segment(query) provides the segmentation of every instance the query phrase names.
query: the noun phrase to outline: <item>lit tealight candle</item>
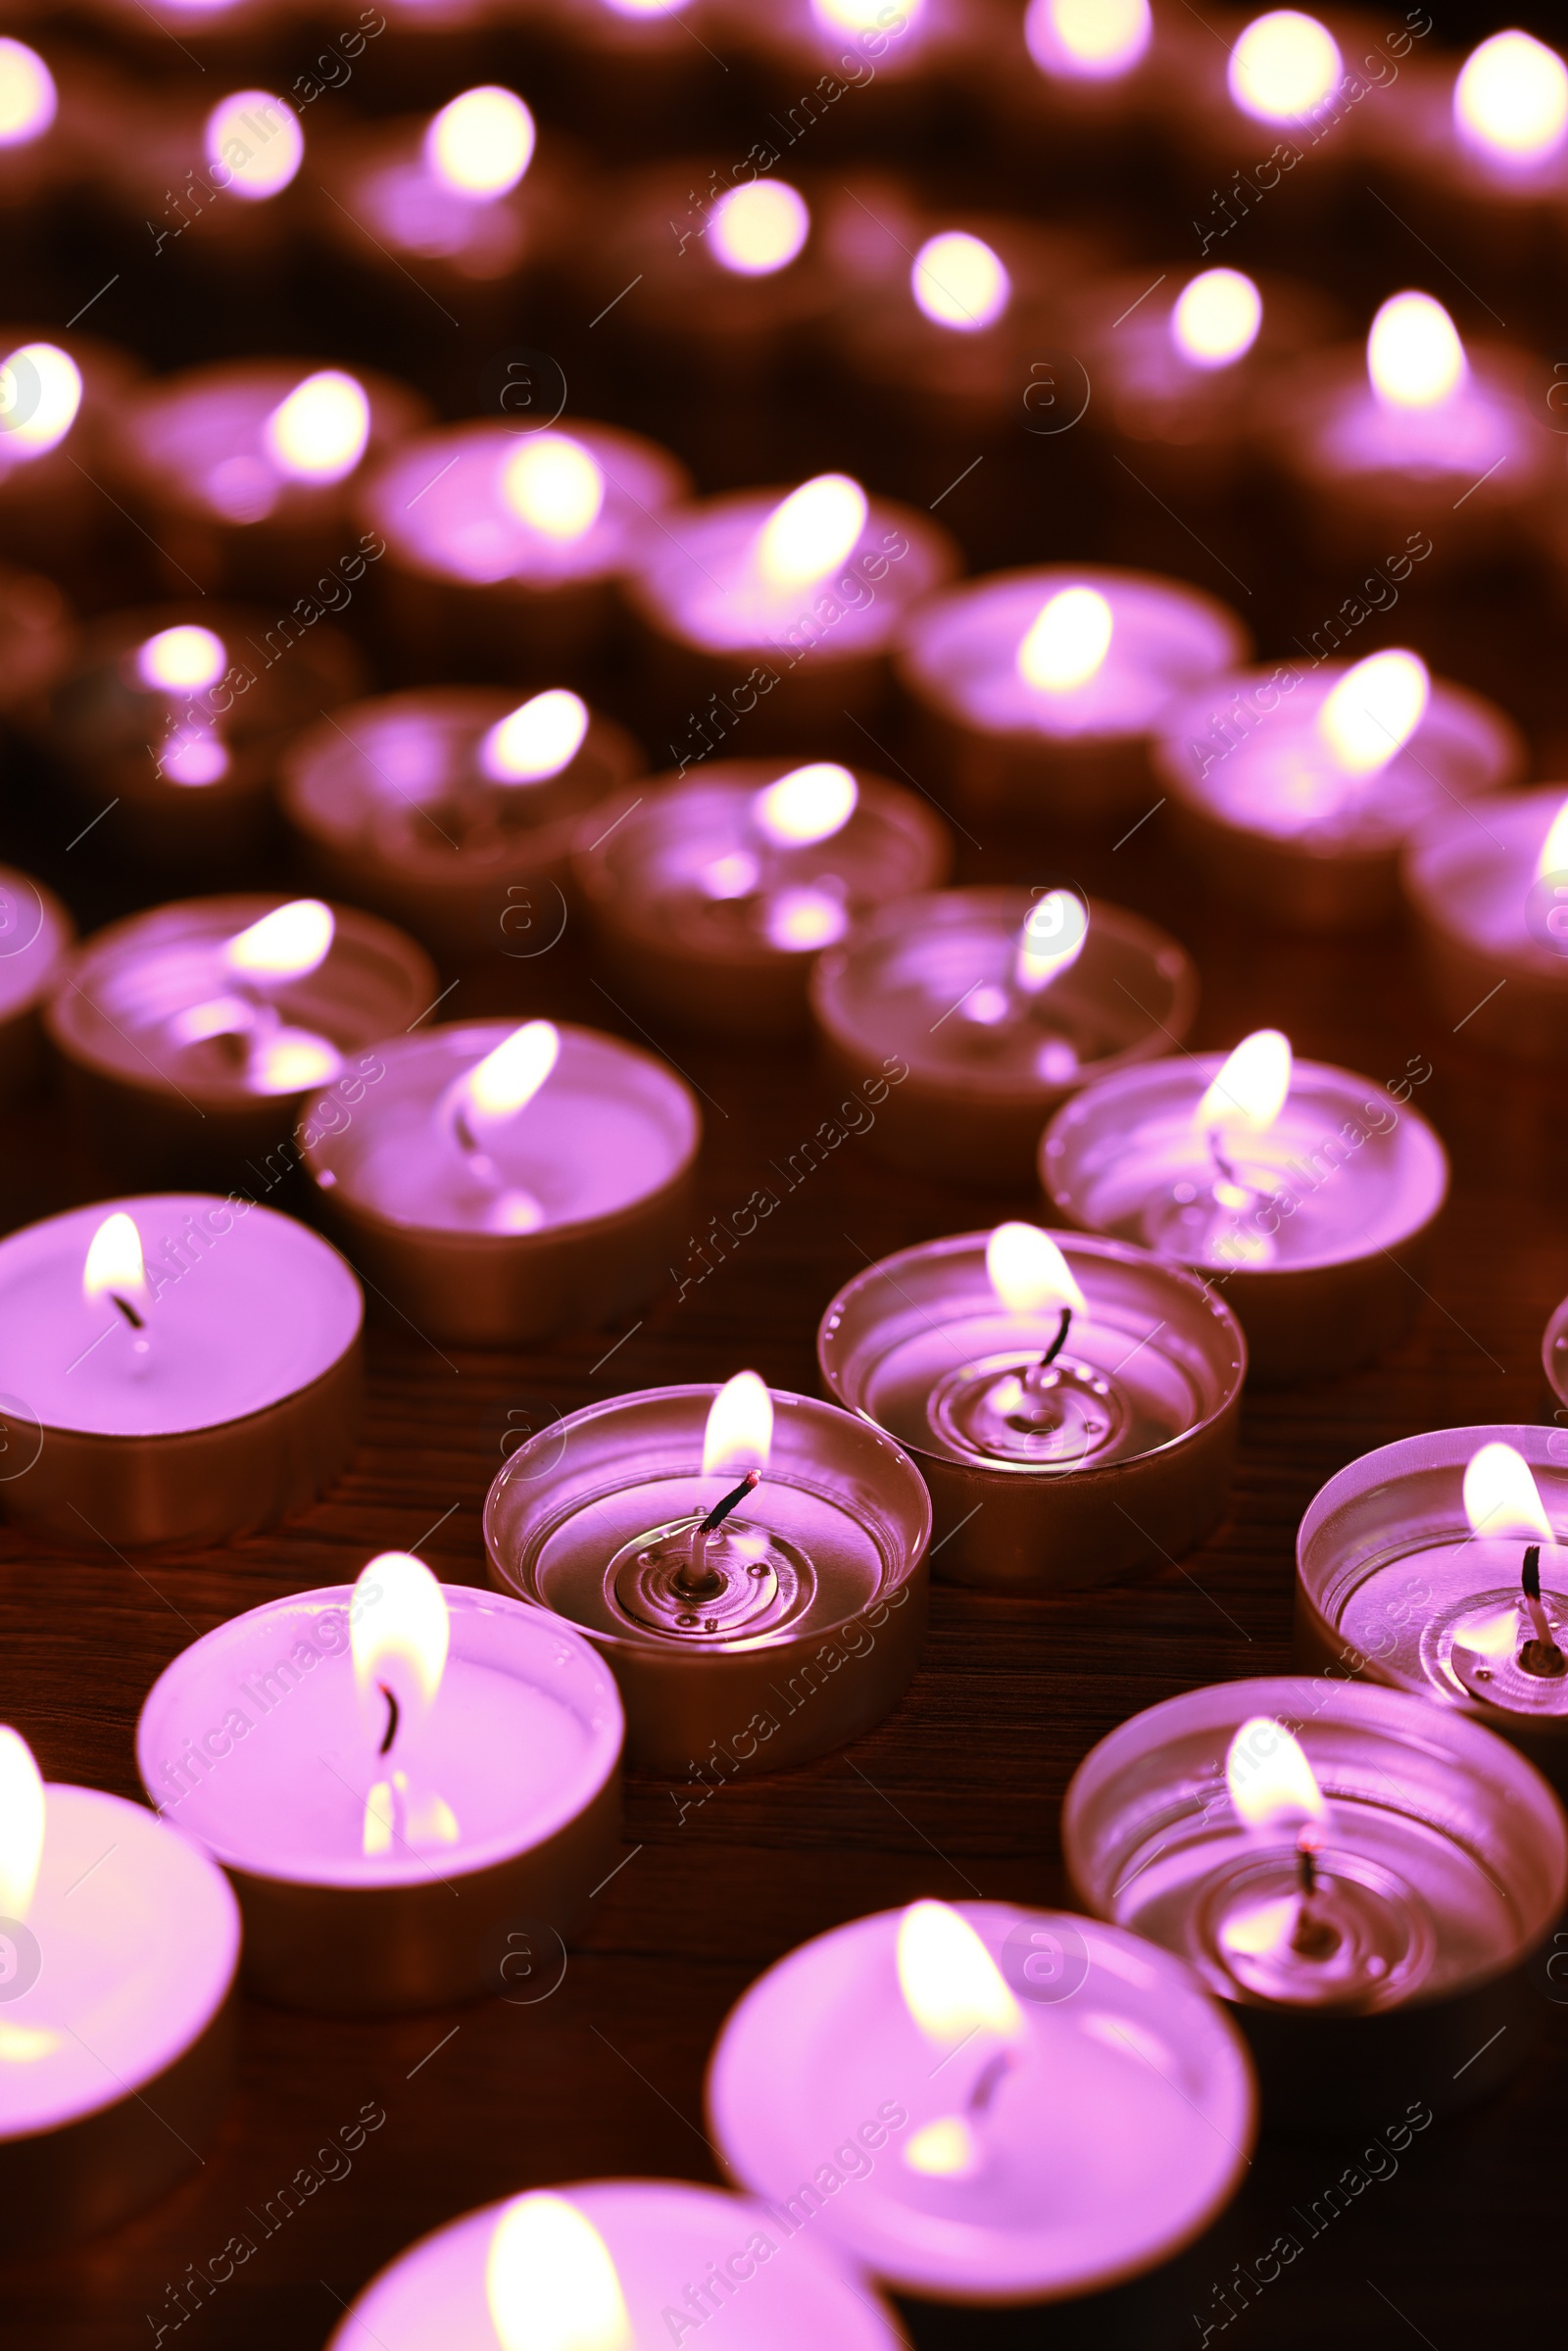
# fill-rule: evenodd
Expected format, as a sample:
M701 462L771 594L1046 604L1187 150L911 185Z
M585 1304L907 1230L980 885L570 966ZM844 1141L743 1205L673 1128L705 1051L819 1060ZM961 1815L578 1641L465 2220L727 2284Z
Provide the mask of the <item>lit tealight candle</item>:
M1402 842L1435 811L1470 802L1513 780L1524 764L1524 743L1507 715L1458 686L1433 679L1417 653L1397 648L1304 672L1291 662L1223 679L1171 711L1154 756L1155 771L1171 788L1174 818L1206 886L1232 901L1303 929L1331 930L1382 922L1398 907L1397 860Z
M1249 24L1233 45L1227 68L1227 84L1235 107L1264 124L1287 124L1306 117L1335 90L1343 74L1341 54L1331 33L1318 20L1294 9L1269 12Z
M0 149L25 148L43 137L55 122L59 103L55 80L43 59L26 44L9 35L0 39Z
M701 1770L704 1748L722 1750L726 1772L775 1771L819 1756L873 1726L898 1699L911 1675L923 1628L930 1501L912 1461L887 1435L837 1407L767 1390L755 1372L742 1372L723 1386L645 1391L586 1408L512 1451L485 1503L485 1538L492 1579L501 1588L578 1626L614 1669L628 1713L628 1756L637 1768L669 1778ZM813 1681L826 1654L842 1661L829 1690ZM803 1692L802 1667L818 1660Z
M0 1724L0 2184L7 2248L35 2247L96 2235L147 2206L203 2156L220 2124L233 2070L232 1989L240 1944L240 1917L222 1875L193 1846L138 1805L98 1789L41 1782L30 1748L14 1729Z
M376 1049L383 1075L351 1119L334 1116L331 1097L306 1105L300 1128L304 1164L372 1281L421 1329L440 1342L512 1347L564 1328L588 1327L641 1302L661 1277L689 1211L691 1176L701 1131L697 1104L688 1088L654 1055L594 1030L534 1020L516 1027L497 1021L421 1029Z
M1568 142L1568 68L1556 53L1523 30L1504 30L1483 41L1465 62L1455 80L1452 97L1453 124L1461 143L1495 176L1543 174L1559 161Z
M161 1811L228 1871L245 1920L245 1983L258 1995L296 2008L375 2015L432 2006L501 1988L506 1926L523 1915L569 1935L619 1838L622 1714L611 1673L575 1634L503 1597L438 1583L420 1559L394 1551L371 1559L355 1585L300 1593L245 1612L191 1644L158 1679L141 1711L136 1749L143 1784Z
M140 375L140 365L115 348L71 335L38 337L0 325L0 541L9 560L32 564L76 586L78 578L101 599L104 554L118 546L119 521L96 482L102 482L119 412Z
M1266 1378L1296 1377L1347 1367L1388 1347L1407 1330L1422 1294L1409 1273L1447 1193L1447 1163L1442 1145L1424 1118L1369 1080L1325 1064L1296 1061L1282 1032L1260 1029L1230 1053L1150 1062L1102 1081L1068 1102L1049 1126L1041 1150L1041 1175L1059 1211L1081 1227L1133 1241L1219 1279L1247 1331L1252 1368Z
M1232 2010L1258 2059L1266 2109L1282 2123L1312 2128L1365 2115L1414 2071L1430 2112L1463 2104L1496 2084L1528 2052L1542 2004L1526 1974L1568 1890L1568 1826L1550 1789L1532 1766L1488 1731L1400 1691L1325 1678L1244 1681L1172 1698L1134 1717L1090 1751L1067 1791L1061 1835L1071 1879L1094 1910L1186 1957Z
M1422 970L1429 993L1465 1046L1531 1062L1556 1063L1568 1057L1568 802L1561 783L1487 797L1470 808L1446 808L1430 815L1404 846L1402 887L1416 929Z
M160 1194L68 1212L14 1234L0 1246L0 1386L7 1462L18 1463L0 1493L0 1506L20 1524L66 1541L99 1540L116 1546L230 1539L305 1504L340 1471L355 1437L359 1413L362 1297L355 1278L335 1252L299 1223L242 1199Z
M815 2228L867 2272L906 2294L938 2302L1010 2304L1067 2301L1154 2269L1197 2235L1236 2193L1257 2127L1251 2073L1240 2040L1185 1966L1150 1943L1090 1920L997 1903L921 1901L843 1925L791 1953L751 1985L724 2025L711 2061L707 2101L716 2140L730 2173L772 2207L808 2211ZM820 2148L869 2151L831 2199L820 2195Z
M1032 1224L1005 1221L987 1235L967 1235L904 1250L856 1276L830 1304L818 1334L823 1383L839 1402L885 1428L912 1452L933 1494L939 1575L1002 1590L1062 1589L1139 1574L1196 1547L1223 1514L1228 1494L1246 1352L1236 1321L1203 1285L1134 1249L1073 1237L1064 1244Z
M511 192L526 173L536 146L535 122L525 103L513 91L491 83L470 89L443 106L427 124L423 141L424 167L432 179L464 199L486 205Z
M839 68L842 89L876 81L906 84L965 63L975 44L974 14L955 0L900 0L896 11L883 0L778 0L778 5L760 11L747 0L709 0L710 12L727 39L763 60L775 74L785 75L794 96L794 76L804 71L814 76Z
M299 117L292 107L263 89L243 89L218 102L204 124L204 142L209 171L227 174L222 183L244 203L263 203L276 196L295 179L304 157L305 143Z
M873 908L942 880L951 858L949 836L924 803L895 783L828 761L720 760L686 777L631 787L583 821L575 864L578 886L625 985L641 1003L696 1027L727 1033L777 1034L805 1026L811 959Z
M1149 0L1030 0L1025 19L1025 37L1030 55L1042 73L1073 82L1113 81L1133 71L1147 54L1153 29Z

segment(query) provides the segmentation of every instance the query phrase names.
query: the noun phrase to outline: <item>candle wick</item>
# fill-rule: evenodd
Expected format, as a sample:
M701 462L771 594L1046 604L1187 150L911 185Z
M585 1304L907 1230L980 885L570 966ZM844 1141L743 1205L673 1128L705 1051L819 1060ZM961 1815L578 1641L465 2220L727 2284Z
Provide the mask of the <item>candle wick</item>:
M724 1577L708 1565L708 1543L730 1513L760 1483L760 1472L750 1470L734 1489L720 1499L692 1532L689 1557L673 1578L674 1588L686 1596L711 1595L724 1590Z
M1243 1189L1233 1163L1220 1149L1220 1129L1210 1129L1207 1138L1207 1144L1212 1163L1223 1181L1239 1189Z
M1298 1845L1299 1888L1296 1922L1290 1937L1290 1948L1299 1956L1315 1960L1328 1959L1339 1949L1342 1938L1339 1930L1317 1913L1318 1876L1314 1853L1304 1830Z
M389 1753L396 1738L400 1720L400 1708L394 1692L385 1685L377 1685L387 1703L388 1711L387 1725L377 1753L383 1757Z
M1011 2049L1004 2048L996 2053L981 2071L971 2090L968 2102L968 2112L981 2115L987 2111L1001 2082L1013 2068L1014 2060Z
M1525 1548L1521 1577L1524 1604L1533 1628L1533 1637L1522 1644L1518 1660L1521 1670L1541 1678L1558 1678L1568 1671L1568 1660L1552 1636L1542 1597L1540 1574L1540 1543L1532 1543Z
M131 1329L139 1332L145 1328L145 1319L130 1301L117 1293L111 1292L107 1295Z
M705 1536L713 1533L748 1494L755 1491L760 1480L760 1472L754 1469L747 1472L742 1481L713 1507L702 1522L697 1532Z
M1055 1337L1036 1367L1042 1371L1051 1367L1062 1350L1070 1330L1073 1318L1073 1309L1066 1305L1060 1309L1059 1323Z

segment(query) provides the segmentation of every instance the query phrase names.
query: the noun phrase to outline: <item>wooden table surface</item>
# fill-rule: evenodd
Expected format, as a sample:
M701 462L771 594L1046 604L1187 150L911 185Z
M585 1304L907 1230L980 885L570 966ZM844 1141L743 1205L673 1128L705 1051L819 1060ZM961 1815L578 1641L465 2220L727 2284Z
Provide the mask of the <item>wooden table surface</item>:
M229 2351L316 2351L368 2277L419 2233L507 2191L602 2176L717 2177L701 2115L704 2063L726 2009L760 1969L807 1937L860 1913L924 1894L1051 1903L1063 1897L1057 1816L1067 1779L1093 1741L1143 1706L1211 1681L1289 1671L1294 1532L1317 1487L1357 1453L1426 1428L1542 1416L1541 1329L1568 1286L1568 1119L1558 1080L1486 1065L1428 1008L1401 940L1297 941L1210 903L1172 860L1156 820L1121 850L990 840L963 859L973 877L1080 881L1161 918L1198 956L1204 993L1195 1046L1219 1048L1265 1022L1286 1027L1298 1051L1387 1079L1430 1061L1418 1099L1451 1150L1454 1185L1411 1335L1383 1360L1333 1380L1249 1395L1233 1508L1203 1550L1135 1589L1007 1600L937 1585L924 1659L905 1702L868 1739L800 1773L691 1794L641 1780L627 1786L624 1863L599 1891L588 1928L550 1996L359 2025L243 2007L239 2089L203 2167L152 2211L93 2244L0 2269L6 2351L123 2351L164 2340ZM1041 1207L892 1177L855 1136L683 1299L673 1278L638 1323L517 1356L453 1356L396 1323L373 1326L366 1428L347 1474L297 1521L223 1548L133 1562L91 1543L52 1552L0 1525L0 1713L30 1740L45 1775L136 1795L132 1730L150 1682L191 1639L274 1594L350 1580L377 1548L416 1548L446 1581L482 1583L479 1510L512 1431L626 1389L759 1370L773 1386L813 1393L816 1319L843 1279L892 1249ZM921 2319L920 2341L1200 2345L1205 2330L1282 2351L1339 2340L1452 2350L1484 2328L1513 2334L1556 2297L1568 2014L1544 1988L1541 2052L1498 2098L1424 2135L1318 2236L1296 2217L1357 2158L1370 2133L1261 2145L1234 2211L1163 2279L1084 2310L1019 2321ZM835 1101L805 1048L726 1047L657 1033L705 1098L704 1211L726 1215L813 1131ZM1446 596L1380 630L1511 703L1547 759L1561 733L1546 593L1538 578ZM166 893L65 846L71 826L13 765L0 851L53 878L85 923ZM0 1230L106 1191L47 1102L0 1129ZM1280 654L1340 593L1257 525L1250 619ZM619 1028L575 927L529 978L530 1006ZM249 2218L368 2104L386 2116L350 2164L268 2237ZM243 2232L256 2252L184 2324L171 2290ZM1284 2231L1304 2251L1250 2307L1215 2295ZM1147 556L1233 595L1202 544L1185 545L1150 513ZM147 327L157 357L201 344L200 325L166 309ZM656 422L649 386L626 384L604 414ZM106 301L100 332L137 340L138 314ZM1059 552L1048 521L1020 523L1020 554ZM1092 521L1071 551L1090 557L1114 536ZM470 979L448 1010L485 1008L484 983ZM885 486L933 498L889 459ZM417 375L419 355L396 346L382 362ZM921 775L917 735L900 755ZM963 534L961 497L943 512Z

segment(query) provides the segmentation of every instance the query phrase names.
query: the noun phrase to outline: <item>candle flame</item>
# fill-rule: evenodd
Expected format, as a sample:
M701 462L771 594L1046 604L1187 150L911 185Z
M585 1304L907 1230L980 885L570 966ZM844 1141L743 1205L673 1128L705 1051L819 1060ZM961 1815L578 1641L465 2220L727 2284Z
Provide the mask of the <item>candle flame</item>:
M1202 1131L1245 1129L1258 1135L1273 1127L1289 1096L1292 1074L1292 1051L1289 1040L1280 1030L1266 1029L1251 1033L1233 1050L1199 1103L1193 1123Z
M980 2167L982 2152L976 2131L964 2117L951 2114L922 2127L905 2145L904 2160L908 2169L922 2176L936 2178L966 2178Z
M1560 151L1568 134L1568 71L1559 55L1526 32L1514 29L1498 32L1481 43L1464 63L1455 82L1453 101L1455 125L1461 139L1493 160L1514 165L1534 166Z
M1501 1539L1516 1538L1524 1542L1553 1543L1557 1540L1529 1465L1515 1448L1502 1442L1489 1442L1471 1456L1465 1471L1461 1493L1470 1532L1477 1538Z
M491 781L505 785L529 784L553 778L570 764L583 744L589 725L589 710L578 696L566 689L551 689L532 697L491 727L478 745L477 759L480 769Z
M332 945L336 923L330 907L318 900L306 899L279 906L228 941L222 953L228 969L251 979L285 980L302 978L319 966Z
M275 466L289 478L325 485L345 478L359 464L367 447L370 426L370 409L365 390L354 376L338 369L323 369L305 377L267 418L263 435L265 450Z
M748 1369L733 1376L718 1390L709 1413L705 1431L702 1467L704 1476L743 1474L751 1469L764 1473L769 1463L773 1430L773 1405L769 1391L757 1373Z
M1152 37L1152 22L1149 0L1031 0L1024 26L1030 54L1043 71L1089 79L1109 79L1126 72L1144 56Z
M1231 1802L1248 1827L1266 1828L1293 1820L1315 1826L1327 1822L1328 1807L1305 1753L1293 1733L1273 1718L1259 1716L1246 1720L1235 1734L1227 1753L1226 1776Z
M1435 298L1414 289L1392 295L1377 311L1367 340L1368 376L1376 398L1386 406L1397 410L1423 410L1440 406L1453 396L1468 377L1468 364L1463 346L1446 311Z
M904 1910L897 1935L897 1970L904 2000L913 2021L930 2040L953 2049L983 2030L1012 2041L1021 2036L1024 2023L1018 2005L984 1942L969 1922L946 1902L921 1898Z
M849 927L849 913L841 897L826 889L802 886L777 891L766 903L762 923L769 942L787 953L815 953L843 938Z
M68 434L76 417L82 395L82 377L74 360L58 346L42 341L20 346L0 367L0 434L4 435L4 446L20 459L37 458L56 447Z
M371 1559L358 1578L349 1611L351 1648L356 1686L367 1725L378 1748L386 1734L389 1717L386 1692L390 1692L397 1706L397 1746L400 1752L409 1737L428 1715L441 1688L450 1644L450 1619L442 1588L427 1566L413 1554L386 1552Z
M1245 272L1218 267L1199 274L1189 281L1171 310L1169 324L1172 341L1182 357L1196 367L1211 370L1233 365L1250 350L1260 328L1263 307L1258 287Z
M858 795L857 781L847 768L832 762L814 762L790 771L760 791L752 802L752 818L766 838L781 849L807 846L827 840L841 830L855 810Z
M305 142L297 114L287 102L262 89L245 89L222 99L208 117L205 128L205 146L209 167L216 171L220 166L231 174L225 184L244 200L262 201L276 195L295 178L303 159Z
M811 12L819 27L828 34L873 32L893 22L886 14L886 0L811 0ZM900 0L899 12L905 28L918 22L926 0Z
M467 1073L462 1084L468 1106L486 1120L507 1120L518 1114L536 1096L553 1070L560 1053L560 1033L550 1021L536 1018L516 1028Z
M1016 658L1018 671L1025 682L1046 692L1064 693L1085 685L1100 673L1112 640L1114 621L1111 606L1100 592L1084 585L1058 591L1048 600L1020 644Z
M1075 964L1087 942L1089 919L1086 906L1073 891L1058 888L1045 892L1033 906L1022 927L1015 955L1013 978L1015 988L1029 996L1038 995Z
M771 275L795 261L809 234L810 217L807 204L795 188L783 181L758 180L727 190L711 207L709 218L710 246L720 267L742 276Z
M1006 311L1011 295L1010 277L1001 258L981 238L962 231L947 231L929 238L916 253L911 272L911 288L917 308L933 322L964 332L978 331L994 323Z
M54 79L42 58L20 40L0 37L0 147L22 145L39 137L54 122L59 100Z
M1541 880L1568 871L1568 799L1565 799L1555 815L1544 841L1538 861L1536 879Z
M512 90L492 84L475 87L454 98L431 119L423 138L426 168L452 194L487 203L507 194L522 180L532 159L536 140L534 118L525 103Z
M502 2351L635 2351L632 2327L611 2251L591 2222L568 2199L550 2191L532 2191L508 2204L491 2237L486 2266L486 2293L490 2318Z
M842 473L827 473L808 480L780 502L759 533L755 558L764 582L775 588L802 587L825 576L850 556L858 541L868 515L868 501L859 484Z
M605 476L588 448L568 434L547 430L528 439L507 463L501 476L501 495L517 518L547 537L565 544L582 538L599 518L605 499Z
M177 786L194 789L220 780L229 771L230 759L227 749L214 730L199 724L176 727L166 740L159 755L158 763L163 775Z
M114 1294L139 1307L147 1300L144 1258L138 1228L129 1213L117 1209L98 1226L87 1250L82 1277L83 1298L89 1305Z
M0 1724L0 1918L24 1922L34 1894L42 1858L47 1805L41 1778L28 1744L14 1728Z
M141 683L150 690L173 693L198 691L221 676L227 664L226 647L220 637L207 628L193 624L180 624L165 629L142 643L136 654L136 670Z
M1318 712L1317 725L1341 768L1354 775L1372 774L1387 765L1414 735L1426 712L1430 698L1430 675L1423 661L1413 652L1396 649L1373 654L1351 667L1331 690Z
M1237 108L1261 122L1286 122L1304 116L1331 94L1342 78L1343 69L1339 48L1326 27L1312 17L1291 9L1272 11L1252 22L1242 33L1231 52L1227 75L1230 93Z
M987 1273L995 1294L1009 1311L1022 1314L1069 1308L1076 1314L1087 1310L1087 1300L1057 1244L1043 1229L1022 1221L1005 1221L991 1232L986 1250Z

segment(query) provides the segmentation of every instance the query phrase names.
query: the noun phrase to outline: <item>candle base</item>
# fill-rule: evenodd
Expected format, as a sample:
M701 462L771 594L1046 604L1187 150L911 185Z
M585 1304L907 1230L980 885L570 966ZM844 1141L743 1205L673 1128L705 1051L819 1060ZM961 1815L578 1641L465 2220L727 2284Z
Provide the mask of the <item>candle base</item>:
M1553 785L1515 795L1492 795L1473 811L1457 808L1435 815L1406 845L1402 868L1403 887L1415 929L1418 960L1429 1000L1468 1052L1555 1068L1568 1061L1568 957L1555 931L1556 909L1543 900L1534 865L1564 793L1561 785Z

